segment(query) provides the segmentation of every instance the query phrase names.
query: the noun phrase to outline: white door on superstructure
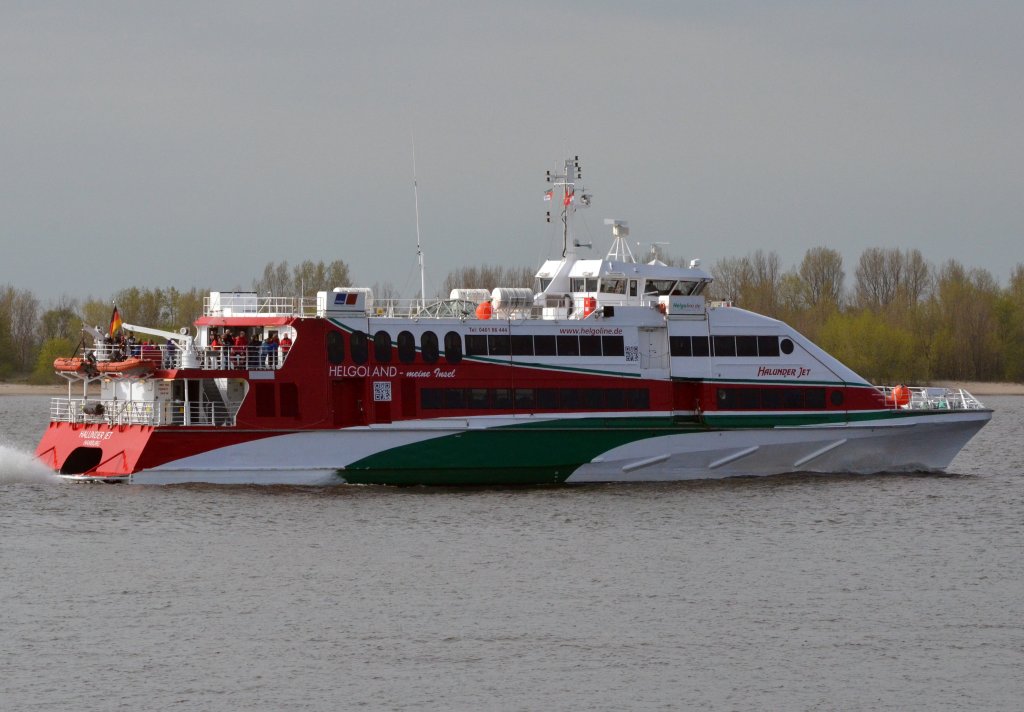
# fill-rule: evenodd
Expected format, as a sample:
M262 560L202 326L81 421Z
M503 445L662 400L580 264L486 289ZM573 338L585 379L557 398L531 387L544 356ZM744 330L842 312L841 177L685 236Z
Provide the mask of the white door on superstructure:
M650 329L640 328L638 334L638 340L641 369L669 369L669 359L667 330L663 328Z

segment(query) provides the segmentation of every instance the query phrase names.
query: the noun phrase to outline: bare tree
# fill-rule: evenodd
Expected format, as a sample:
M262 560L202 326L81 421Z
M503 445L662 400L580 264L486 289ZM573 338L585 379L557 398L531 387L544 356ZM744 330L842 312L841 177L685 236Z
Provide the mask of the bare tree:
M842 258L839 252L831 248L813 247L806 252L799 268L799 274L803 283L808 306L841 306L845 275L842 265Z

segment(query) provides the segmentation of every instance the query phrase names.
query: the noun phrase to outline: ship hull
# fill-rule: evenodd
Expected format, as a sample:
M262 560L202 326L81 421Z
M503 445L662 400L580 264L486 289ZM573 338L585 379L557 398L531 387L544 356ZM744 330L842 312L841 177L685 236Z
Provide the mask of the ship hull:
M873 420L792 424L783 421L771 427L732 427L726 422L713 425L665 413L629 417L613 414L602 417L489 417L430 420L303 432L219 434L218 439L171 429L132 434L138 457L130 471L103 470L72 475L75 479L160 484L188 483L321 485L338 483L400 485L471 486L531 485L588 482L632 482L689 480L772 475L796 472L855 473L938 471L948 466L959 450L992 417L988 410L923 413L879 412ZM158 463L147 458L147 452L176 452L174 459ZM116 433L101 445L113 452L121 446Z

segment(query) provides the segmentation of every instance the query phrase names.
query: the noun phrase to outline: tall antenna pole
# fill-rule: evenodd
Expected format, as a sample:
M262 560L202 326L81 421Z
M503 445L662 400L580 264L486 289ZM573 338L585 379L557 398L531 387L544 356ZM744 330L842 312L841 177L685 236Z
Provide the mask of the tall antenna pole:
M425 271L423 254L421 246L419 206L418 201L418 186L416 166L416 155L414 134L412 136L413 160L413 171L414 193L416 225L417 251L418 264L420 269L421 285L421 307L425 307L426 302L425 293Z

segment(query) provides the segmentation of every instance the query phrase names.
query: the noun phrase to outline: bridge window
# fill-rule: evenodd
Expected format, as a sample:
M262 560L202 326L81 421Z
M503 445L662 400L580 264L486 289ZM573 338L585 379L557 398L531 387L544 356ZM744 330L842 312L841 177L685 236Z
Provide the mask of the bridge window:
M616 294L625 294L626 286L626 280L622 278L606 278L601 280L600 289L601 293Z

